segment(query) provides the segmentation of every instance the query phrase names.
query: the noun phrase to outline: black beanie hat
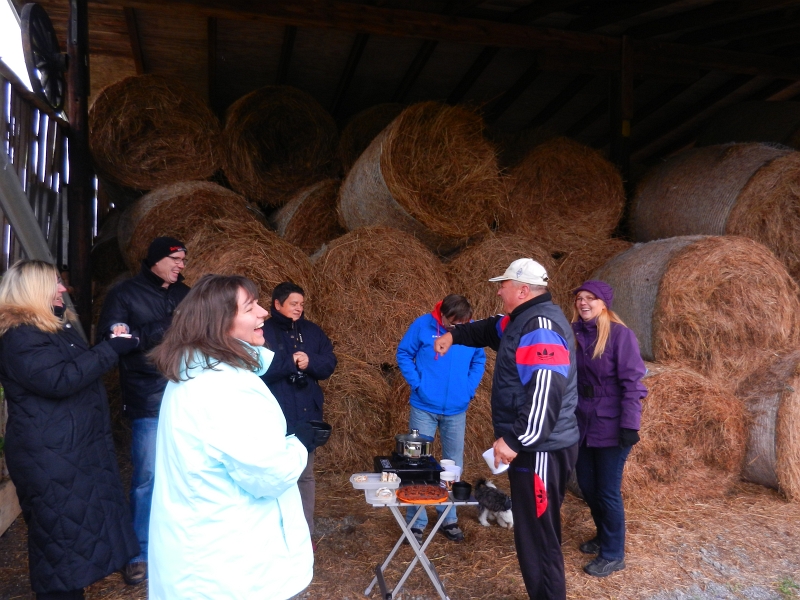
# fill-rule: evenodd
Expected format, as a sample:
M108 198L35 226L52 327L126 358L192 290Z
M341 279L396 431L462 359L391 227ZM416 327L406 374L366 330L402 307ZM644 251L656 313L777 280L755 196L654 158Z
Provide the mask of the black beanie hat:
M148 267L152 267L158 262L164 258L176 252L187 252L185 245L180 241L174 238L168 237L158 237L153 240L148 249L147 256L145 262Z

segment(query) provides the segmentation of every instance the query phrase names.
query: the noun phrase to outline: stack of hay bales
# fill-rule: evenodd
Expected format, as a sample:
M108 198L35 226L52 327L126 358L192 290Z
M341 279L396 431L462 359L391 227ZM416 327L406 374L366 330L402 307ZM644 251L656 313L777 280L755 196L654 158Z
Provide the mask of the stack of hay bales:
M265 86L242 97L228 108L223 135L223 168L231 187L247 198L264 206L278 207L284 204L299 190L321 180L334 176L337 170L335 159L338 131L334 120L317 101L307 93L289 86Z
M284 240L255 220L218 219L206 223L203 227L196 230L186 241L189 261L183 273L187 284L191 286L202 276L209 273L224 275L242 275L249 278L257 285L262 306L269 307L272 291L277 284L286 281L292 281L304 289L309 296L305 303L305 314L314 321L314 284L311 263L302 251Z
M183 85L151 75L126 77L100 91L89 110L89 141L94 164L101 177L130 188L148 190L180 181L206 179L218 169L221 159L218 145L220 128L218 120L203 100Z
M403 111L404 105L397 103L385 103L370 107L358 113L351 118L341 132L337 154L343 173L347 173L351 168L358 158L378 134L396 118Z
M346 233L343 227L339 224L337 214L337 199L340 181L335 179L326 179L301 190L290 199L287 204L271 214L269 220L280 237L300 248L309 255L313 254L324 244Z
M433 102L426 102L408 107L373 140L351 168L340 189L340 216L350 231L361 227L383 225L398 228L413 234L435 252L445 253L465 243L468 238L488 229L494 219L503 191L494 147L483 137L483 122L476 113L461 107L453 107Z
M552 253L562 254L586 246L587 242L604 240L610 237L618 225L624 208L625 196L622 179L617 169L596 150L565 138L553 138L536 146L508 173L508 197L500 216L499 231L528 235L536 239L539 244Z
M355 230L333 241L315 263L317 279L317 303L325 308L319 319L319 323L336 345L337 350L374 365L394 364L397 346L408 325L420 315L432 310L435 304L448 293L444 267L434 255L410 234L387 227L369 227Z
M649 506L683 500L702 500L723 497L737 478L745 452L745 443L747 438L748 416L744 405L725 387L680 364L649 364L644 383L648 389L648 396L643 402L640 436L642 440L633 447L625 468L623 489L626 499Z
M262 222L263 218L255 207L251 205L240 195L214 183L202 181L190 181L177 183L161 187L140 198L122 214L117 232L119 245L130 269L136 271L142 259L146 256L147 248L153 239L160 236L174 237L185 242L209 222L218 219L236 220L243 222Z
M751 238L764 244L785 264L790 274L796 279L800 278L800 153L786 148L754 143L750 144L733 144L691 149L678 154L651 171L640 185L635 196L631 219L631 231L636 241L647 241L675 236L702 234L707 235L739 235Z

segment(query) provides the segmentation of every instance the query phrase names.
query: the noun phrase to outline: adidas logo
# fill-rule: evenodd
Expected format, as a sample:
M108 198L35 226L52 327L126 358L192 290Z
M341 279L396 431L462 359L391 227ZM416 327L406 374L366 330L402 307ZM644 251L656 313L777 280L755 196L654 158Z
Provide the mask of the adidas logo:
M554 352L549 352L549 354L546 348L541 351L541 352L537 351L537 356L542 360L551 360L554 358L555 354Z

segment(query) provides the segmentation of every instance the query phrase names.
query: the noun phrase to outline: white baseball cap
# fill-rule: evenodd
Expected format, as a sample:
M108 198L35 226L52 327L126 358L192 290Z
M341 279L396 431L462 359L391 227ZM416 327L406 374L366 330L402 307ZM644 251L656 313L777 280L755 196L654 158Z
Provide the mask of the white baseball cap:
M498 282L508 280L512 280L533 285L548 286L548 276L546 270L542 265L530 258L522 258L516 260L511 263L502 276L496 277L489 279L490 282Z

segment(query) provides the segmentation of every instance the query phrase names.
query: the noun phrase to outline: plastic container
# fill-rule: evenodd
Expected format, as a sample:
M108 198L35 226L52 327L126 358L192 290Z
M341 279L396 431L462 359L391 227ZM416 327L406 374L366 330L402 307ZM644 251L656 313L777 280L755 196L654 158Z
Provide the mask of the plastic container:
M509 464L506 464L501 462L496 469L494 465L495 458L494 451L493 447L485 451L482 456L483 456L489 468L493 474L500 474L504 472L509 468Z
M451 471L444 471L440 473L440 487L447 489L448 491L452 488L452 484L456 481L456 474Z
M350 481L354 488L354 489L369 490L376 490L383 487L391 489L397 489L401 483L399 479L393 482L381 481L381 473L356 473L350 476ZM366 476L366 481L355 481L356 478L362 476Z
M369 489L364 490L366 501L370 504L389 504L396 501L395 488L391 488L385 485L380 488ZM391 496L387 497L381 497L377 496L377 491L383 487L392 491ZM389 482L383 482L384 484Z

